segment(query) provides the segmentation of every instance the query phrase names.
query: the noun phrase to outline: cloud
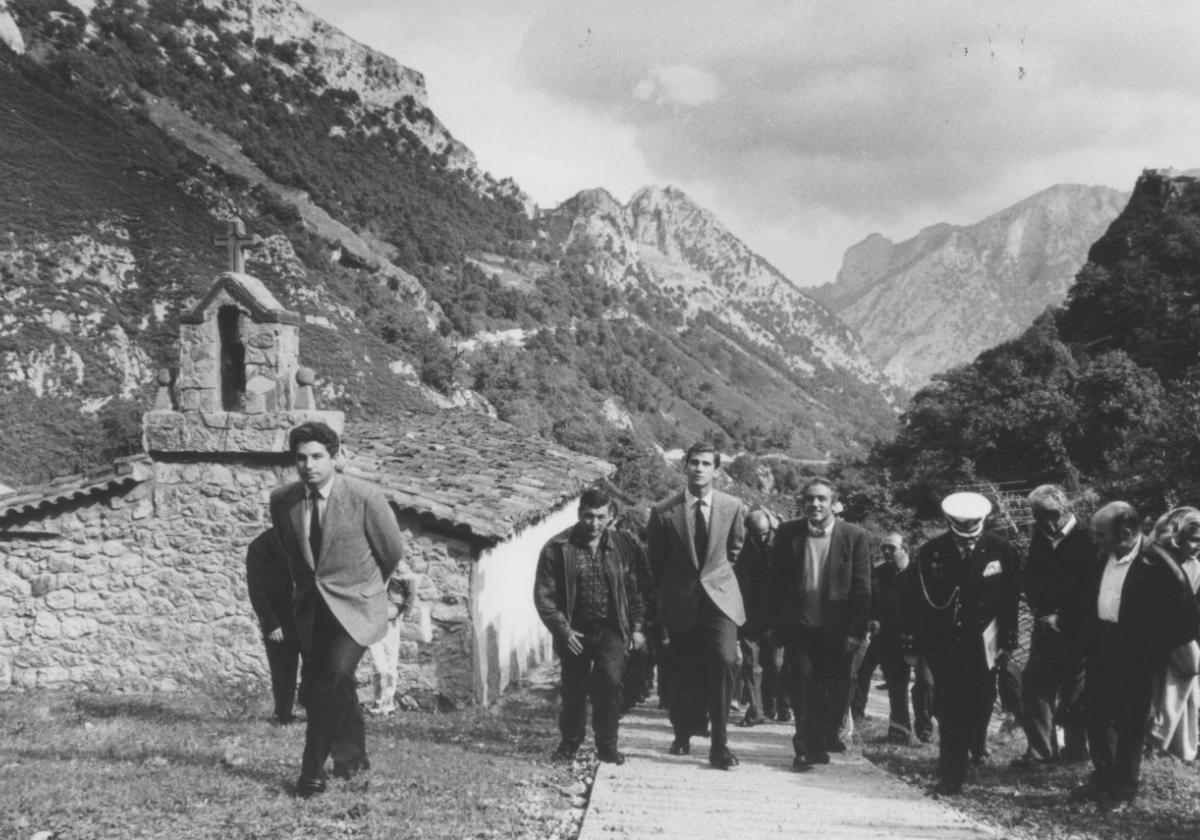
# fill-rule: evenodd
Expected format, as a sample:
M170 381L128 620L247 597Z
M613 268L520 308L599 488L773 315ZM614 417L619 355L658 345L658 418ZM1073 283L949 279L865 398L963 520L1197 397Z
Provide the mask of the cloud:
M716 99L720 91L720 84L714 75L702 69L687 65L676 64L668 66L654 66L634 87L631 94L639 101L662 105L699 106Z
M975 221L959 214L991 212L1058 181L1081 180L1130 188L1142 166L1200 164L1194 142L1200 122L1200 91L1190 81L1200 76L1200 19L1185 4L1168 2L1072 4L965 2L731 2L586 0L556 6L528 30L517 58L523 82L555 98L627 126L654 177L703 193L752 228L770 226L777 241L782 224L805 226L841 219L882 227L910 225L921 213L941 213L925 221Z
M1200 90L1192 81L1200 75L1200 16L1183 0L1094 0L1090 4L981 0L844 0L838 3L795 0L572 0L517 0L499 5L471 0L301 0L336 24L426 74L433 109L494 174L511 175L543 205L562 201L580 189L603 186L624 199L645 183L674 183L710 209L738 235L802 284L832 280L844 249L874 230L900 240L935 222L972 223L1056 182L1099 183L1129 189L1143 167L1200 165Z

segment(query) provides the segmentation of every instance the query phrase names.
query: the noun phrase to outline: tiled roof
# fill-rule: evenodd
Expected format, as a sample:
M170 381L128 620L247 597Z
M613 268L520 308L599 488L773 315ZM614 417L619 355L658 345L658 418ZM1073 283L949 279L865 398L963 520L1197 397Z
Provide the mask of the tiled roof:
M7 522L19 520L36 513L43 509L63 502L77 500L100 495L115 488L145 481L154 476L153 461L147 455L141 454L117 459L110 465L80 474L57 478L45 484L17 488L8 494L0 495L0 528Z
M348 423L346 433L347 473L378 483L401 510L411 511L430 526L488 544L504 540L526 525L532 524L587 487L611 475L615 469L610 463L571 451L504 422L466 411L407 414L387 423Z

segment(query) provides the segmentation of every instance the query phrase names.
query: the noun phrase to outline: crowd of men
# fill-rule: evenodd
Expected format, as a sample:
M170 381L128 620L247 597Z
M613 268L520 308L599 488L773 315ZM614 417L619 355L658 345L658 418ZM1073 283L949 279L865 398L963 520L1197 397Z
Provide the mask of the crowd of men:
M582 493L575 525L548 541L538 557L533 598L562 666L559 759L573 759L585 740L589 703L597 756L602 762L625 763L618 746L620 714L645 697L652 662L657 667L657 691L672 726L671 756L690 756L693 738L708 738L708 763L724 771L739 765L730 745L729 718L735 699L747 700L740 726L791 720L794 769L810 772L844 749L855 718L861 719L876 667L882 668L891 707L886 740L899 744L931 741L938 723L938 791L958 793L974 765L988 758L987 736L999 685L1001 700L1020 720L1029 746L1016 767L1091 759L1093 771L1077 794L1116 807L1136 796L1146 743L1192 761L1200 738L1200 510L1185 506L1166 512L1145 534L1137 510L1120 500L1099 508L1087 524L1077 519L1062 488L1045 484L1028 496L1035 527L1025 567L1012 543L985 528L992 504L976 493L953 493L941 502L947 530L921 544L911 559L901 533L874 536L839 517L838 489L828 478L811 478L800 490L801 517L782 522L713 487L721 456L711 444L697 443L684 454L685 488L652 506L643 541L615 526L615 501L599 488ZM369 647L382 659L375 712L390 712L398 616L409 598L403 538L382 490L334 470L341 441L328 425L308 422L292 430L288 444L300 479L271 494L271 529L250 544L246 577L266 645L278 724L292 722L300 658L299 700L308 714L297 796L309 797L325 791L329 758L335 777L351 778L370 768L354 670ZM1015 668L1021 592L1034 616L1029 653L1023 672Z
M701 442L684 454L685 488L651 507L644 544L611 526L616 505L602 490L587 491L580 502L578 524L549 541L539 559L533 598L562 662L559 758L573 758L586 738L586 701L591 701L598 759L621 765L618 737L620 713L645 696L637 681L625 681L625 662L657 662L659 698L673 727L670 755L689 756L693 737L709 738L708 763L725 771L739 764L730 744L729 717L736 698L747 701L739 726L791 720L794 769L809 772L846 748L846 734L863 714L876 667L881 668L889 697L888 742L927 743L938 735L937 791L953 795L988 756L987 736L997 697L1026 731L1027 751L1011 763L1018 769L1091 759L1093 771L1075 795L1119 808L1136 796L1146 742L1189 760L1196 758L1200 659L1200 510L1184 506L1165 513L1145 535L1136 509L1122 501L1103 505L1086 523L1077 518L1062 487L1039 486L1028 498L1035 525L1026 563L1011 542L986 529L992 503L977 493L953 493L942 501L946 530L922 543L911 558L902 533L875 536L838 516L838 488L827 478L812 478L800 489L801 518L781 522L712 487L721 455ZM1018 668L1018 607L1023 592L1033 619L1027 662Z

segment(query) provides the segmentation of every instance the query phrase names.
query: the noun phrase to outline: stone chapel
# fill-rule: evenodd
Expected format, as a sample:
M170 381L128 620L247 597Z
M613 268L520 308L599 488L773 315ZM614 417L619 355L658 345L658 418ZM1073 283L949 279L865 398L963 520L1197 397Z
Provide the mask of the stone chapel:
M385 423L358 424L316 406L313 370L301 365L300 316L282 307L263 283L242 271L238 246L235 261L181 321L178 367L159 372L156 403L144 416L144 452L91 472L0 492L0 689L174 690L203 685L270 686L259 634L245 590L245 547L270 524L266 506L272 488L296 478L285 447L288 430L309 419L323 420L343 435L345 472L376 483L385 491L407 539L408 563L419 577L416 596L433 620L432 640L401 643L400 701L425 707L490 703L529 668L550 656L549 639L532 606L532 582L539 548L548 538L575 521L578 496L586 487L611 475L611 464L583 456L480 414L452 411L407 414ZM370 675L369 657L364 657L362 680Z

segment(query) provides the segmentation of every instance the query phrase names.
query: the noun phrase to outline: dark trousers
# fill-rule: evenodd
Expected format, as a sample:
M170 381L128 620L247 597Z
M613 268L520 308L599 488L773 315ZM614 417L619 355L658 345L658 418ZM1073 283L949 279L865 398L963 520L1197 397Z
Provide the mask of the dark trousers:
M1000 707L1003 711L1011 715L1017 724L1022 724L1022 668L1016 660L1011 658L996 672L997 689Z
M889 700L889 735L910 736L915 732L919 736L926 738L932 733L932 709L933 681L927 664L920 658L914 668L905 661L900 634L884 630L874 636L867 654L859 670L851 709L858 717L864 713L871 682L877 662L886 681ZM912 710L910 715L909 700L910 679Z
M762 634L739 634L739 643L743 659L739 675L739 684L744 687L749 704L746 714L748 718L766 717L773 718L777 711L782 714L790 712L789 690L784 678L786 671L783 648L774 644Z
M274 708L274 717L278 720L284 721L292 719L297 687L297 673L300 660L300 644L295 632L285 629L283 639L279 642L264 639L267 661L270 673Z
M1064 751L1080 758L1086 751L1086 731L1082 700L1083 696L1085 655L1082 643L1049 628L1037 627L1032 634L1030 654L1022 675L1022 724L1026 735L1029 751L1039 759L1050 760L1059 757L1059 747L1055 726L1060 724L1064 729L1065 740Z
M856 650L846 650L845 637L830 633L827 629L798 626L786 636L786 659L791 679L791 702L795 720L794 749L817 757L827 752L829 745L835 741L849 705L852 664Z
M641 650L631 649L628 653L621 688L620 710L622 714L628 711L649 697L654 676L655 662L654 649L648 644Z
M934 684L933 711L939 725L939 779L946 784L960 785L965 781L970 757L982 758L986 748L987 731L996 697L996 673L988 669L981 644L978 651L945 658L931 656L929 662Z
M1085 714L1088 743L1097 778L1109 791L1136 790L1138 784L1157 663L1151 661L1124 638L1114 623L1097 621L1098 627L1087 655L1084 695Z
M597 750L615 750L617 746L622 679L626 668L626 642L617 630L606 627L581 629L583 649L579 654L573 654L559 643L555 648L561 662L561 677L560 692L562 706L559 717L559 728L563 740L576 744L582 743L586 734L587 705L589 698L592 705L592 722Z
M670 633L670 650L668 659L674 696L669 700L669 716L676 738L685 738L702 731L706 709L711 729L711 746L717 747L726 745L729 707L734 694L737 671L737 625L705 596L702 600L696 620L688 631Z
M877 667L881 665L882 651L882 646L880 642L880 633L871 636L861 662L854 675L850 708L855 718L861 718L864 714L874 673ZM885 672L885 680L887 668L882 668Z
M326 759L332 755L335 765L354 767L366 759L364 723L358 701L355 673L359 662L366 649L354 641L328 609L318 593L311 648L308 654L310 681L307 728L301 773L304 778L313 780L323 778Z

